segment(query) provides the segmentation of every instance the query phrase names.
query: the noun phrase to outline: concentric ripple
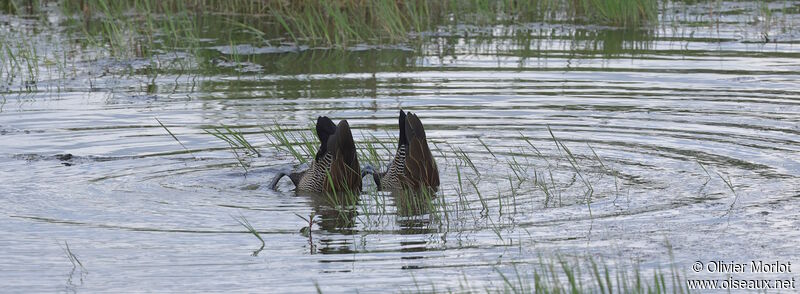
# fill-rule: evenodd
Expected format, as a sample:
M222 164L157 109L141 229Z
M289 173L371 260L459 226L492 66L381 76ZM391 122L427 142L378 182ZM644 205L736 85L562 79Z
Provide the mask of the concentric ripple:
M460 286L456 277L469 276L474 286L490 285L494 271L505 272L555 254L600 256L617 264L636 260L653 269L667 260L670 249L679 267L697 260L799 259L800 215L800 53L790 31L777 43L753 43L730 21L710 34L708 29L666 25L657 31L620 31L603 28L537 24L507 28L464 28L461 34L432 34L416 47L367 47L344 51L308 48L298 51L248 46L247 70L224 69L213 74L197 69L151 77L110 66L108 75L63 81L63 87L4 92L0 115L0 246L6 267L0 268L0 282L14 291L35 292L77 289L92 292L158 291L196 292L266 289L283 292L313 291L317 284L327 292L378 291L414 285L414 281L435 282L437 289ZM362 152L373 144L386 163L392 155L399 109L415 112L422 118L443 182L437 197L421 206L409 206L406 196L377 192L369 180L356 206L339 211L325 197L296 195L287 180L274 192L265 185L277 173L299 164L292 155L273 146L265 130L279 125L299 135L319 114L349 121ZM262 154L245 158L247 172L226 143L204 131L224 125L240 131ZM90 273L77 279L61 246L65 240ZM264 249L253 257L261 242L236 222L245 216L265 241ZM210 60L222 59L231 47L215 44L203 49ZM314 213L310 239L300 232Z

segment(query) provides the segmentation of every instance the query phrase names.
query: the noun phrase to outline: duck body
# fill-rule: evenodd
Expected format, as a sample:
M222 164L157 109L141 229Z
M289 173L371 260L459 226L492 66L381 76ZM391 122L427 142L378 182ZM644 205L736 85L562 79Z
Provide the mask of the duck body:
M398 123L400 131L396 153L385 172L377 173L370 167L366 167L362 175L371 172L379 190L410 190L419 191L425 189L436 191L439 185L439 177L438 168L428 145L423 125L417 116L410 112L406 113L401 110Z
M326 193L345 192L351 192L356 193L361 190L362 186L360 174L361 172L351 131L347 121L342 119L337 126L328 117L320 116L317 121L316 131L321 144L309 167L303 171L290 173L279 173L271 183L271 187L275 189L280 178L285 175L289 177L295 186L297 192L322 192Z

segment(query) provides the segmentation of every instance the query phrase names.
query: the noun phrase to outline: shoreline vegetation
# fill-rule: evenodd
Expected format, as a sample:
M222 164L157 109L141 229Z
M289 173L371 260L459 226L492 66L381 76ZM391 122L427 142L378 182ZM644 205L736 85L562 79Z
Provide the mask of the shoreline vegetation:
M34 30L26 39L15 36L29 33L12 28L6 36L0 36L0 78L9 81L7 89L35 90L42 73L55 74L61 77L76 75L75 62L109 57L121 60L144 58L149 62L152 76L174 73L183 74L192 69L220 69L216 64L209 64L209 47L223 53L219 60L240 70L243 63L258 56L253 52L290 52L311 49L333 52L395 45L417 48L422 44L436 43L431 38L471 37L480 36L479 40L510 37L526 51L531 53L532 40L551 39L549 26L574 27L574 34L560 37L572 38L575 43L571 54L593 53L612 54L622 51L622 42L633 41L633 55L666 27L674 33L668 40L682 39L685 33L677 27L702 27L709 32L718 30L720 19L743 28L741 42L792 42L773 35L793 27L796 7L778 3L733 4L716 1L698 2L639 0L540 0L528 1L384 0L366 1L358 0L310 1L288 0L237 0L227 1L193 0L182 1L130 0L0 0L0 12L36 22L45 32L57 25L66 28L58 33L75 42L44 46L48 37ZM67 54L78 49L81 54Z
M343 48L357 44L395 44L431 34L448 34L463 26L479 26L516 25L536 22L597 25L634 29L653 26L658 23L659 3L654 0L616 0L612 1L580 0L491 1L487 0L466 1L446 0L427 1L417 0L386 0L364 1L359 0L311 1L279 0L244 0L222 1L198 0L181 1L131 0L120 1L102 0L75 0L53 1L25 0L1 0L0 9L10 14L33 15L48 7L57 7L70 23L80 24L85 34L101 46L106 45L114 56L151 56L154 48L170 45L174 48L192 48L198 41L201 31L201 17L208 16L225 19L222 29L232 35L245 32L260 41L274 45L286 44ZM172 44L153 44L162 36L168 36Z
M392 42L406 40L412 35L434 30L439 26L476 25L505 25L535 22L551 22L602 25L631 28L656 24L658 20L658 3L654 0L615 0L609 1L587 0L540 0L528 1L506 0L497 1L483 0L468 1L446 0L425 1L421 0L384 0L366 1L360 0L310 1L288 0L246 0L220 1L200 0L178 1L133 0L121 1L99 0L70 0L60 3L67 15L80 15L84 21L95 18L115 18L123 14L145 15L162 14L170 15L187 13L193 15L212 14L235 18L239 16L257 17L267 23L259 28L242 24L246 28L273 37L284 37L296 43L333 46L378 40Z
M314 46L325 49L342 49L359 44L396 44L427 36L453 35L459 26L478 26L490 29L535 23L595 26L624 30L650 30L672 19L665 15L678 2L647 0L496 0L432 0L332 0L239 0L223 1L201 0L120 0L0 0L0 13L36 17L42 9L55 9L65 15L66 33L78 35L50 47L47 39L22 38L28 31L15 32L0 36L0 80L6 81L0 88L0 93L7 92L19 81L20 88L29 91L42 81L56 84L81 70L79 61L98 57L85 52L97 49L111 56L128 61L140 58L149 63L136 68L128 66L116 73L148 77L144 93L158 92L157 77L161 75L191 75L193 67L207 66L216 70L223 61L241 66L243 60L257 54L238 52L241 44L263 43L273 46ZM515 222L501 223L501 215L516 215L519 186L542 194L545 208L572 205L585 206L591 219L595 187L592 180L607 181L606 187L614 187L613 195L623 197L616 183L624 181L625 175L605 164L590 144L585 144L594 156L579 156L570 151L571 143L561 139L548 127L549 135L560 157L546 157L522 132L519 139L530 145L518 153L495 150L478 138L496 166L508 166L508 190L485 191L479 184L480 171L467 152L459 147L443 143L435 149L456 170L458 199L448 203L443 196L429 195L419 198L399 198L393 205L401 217L426 215L437 223L456 226L459 213L478 212L473 217L486 221L482 228L522 251L524 244L504 238L505 232L517 229ZM620 263L588 257L532 257L527 263L505 260L494 267L494 277L454 277L460 288L454 289L421 279L409 292L456 292L473 291L527 293L685 293L686 268L674 260L668 242L670 260L661 260L664 270L658 266ZM262 156L259 147L273 148L304 163L311 157L317 143L312 127L290 130L273 120L272 126L257 126L260 131L246 132L247 128L223 125L203 128L203 132L218 139L222 149L230 150L237 166L247 173L251 162ZM353 226L353 216L359 213L367 219L383 217L387 210L385 197L375 192L322 199L330 215L320 215L321 221L297 215L309 224L304 228L313 251L313 224L334 220L338 227ZM367 139L359 145L360 158L378 168L393 153L392 142L397 140L388 133L383 140L361 135ZM211 62L203 40L210 39L203 28L215 28L215 41L229 44L230 52L222 53ZM260 243L253 256L264 250L265 242L255 224L240 215L232 218ZM751 11L767 28L772 24L773 10L766 4ZM157 123L186 153L197 159L194 153L200 149L190 149L157 117ZM321 54L309 63L330 64L343 58L335 52L329 56ZM730 178L716 172L734 197L727 216L738 198ZM65 242L65 253L74 266L84 267ZM253 144L244 137L264 135L269 145ZM629 40L619 37L602 45L605 50L623 50L610 45ZM523 162L531 158L547 164L540 169ZM63 32L44 27L36 36ZM559 182L553 178L577 183L574 190L560 189L573 184ZM470 202L464 195L473 191L478 199ZM713 17L696 22L698 26L711 24ZM220 22L212 24L202 16L211 16ZM712 174L698 161L710 180ZM531 40L521 38L530 50ZM288 69L299 64L287 62ZM709 8L719 2L708 1ZM323 72L342 72L334 68ZM568 176L553 177L560 172Z

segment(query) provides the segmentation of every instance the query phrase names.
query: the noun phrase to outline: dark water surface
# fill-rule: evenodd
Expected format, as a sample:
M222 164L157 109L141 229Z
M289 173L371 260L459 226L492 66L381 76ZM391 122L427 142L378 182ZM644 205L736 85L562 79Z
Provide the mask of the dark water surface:
M313 291L316 284L326 292L413 290L416 283L428 289L460 288L467 279L471 288L503 287L499 272L509 275L558 256L594 256L611 266L638 263L646 270L675 266L683 275L695 260L737 261L764 260L800 263L800 34L795 15L776 14L772 26L760 25L732 12L710 27L690 22L705 16L703 6L691 7L685 19L662 23L657 29L632 31L586 26L539 24L510 27L460 27L454 31L423 34L421 41L399 46L355 46L346 51L241 42L232 47L227 38L207 36L193 55L181 50L165 51L153 59L118 59L75 45L58 12L50 12L44 21L0 14L0 33L10 49L37 48L36 83L25 82L30 75L26 65L10 78L11 61L4 59L0 117L0 283L10 292L122 292ZM360 149L378 141L391 148L397 131L397 113L400 108L420 114L442 175L436 211L407 209L391 194L377 193L369 180L357 208L338 214L325 199L295 195L288 179L274 192L265 185L275 173L299 163L290 153L276 149L261 127L305 130L319 114L349 121ZM242 131L263 156L246 158L249 167L246 175L226 143L203 130L223 125ZM233 218L243 216L260 232L266 247L256 256L251 256L261 243ZM312 244L300 231L310 213L315 213ZM64 241L85 268L74 267L65 251ZM187 153L156 121L157 117L192 153ZM378 152L388 163L389 151L379 147Z

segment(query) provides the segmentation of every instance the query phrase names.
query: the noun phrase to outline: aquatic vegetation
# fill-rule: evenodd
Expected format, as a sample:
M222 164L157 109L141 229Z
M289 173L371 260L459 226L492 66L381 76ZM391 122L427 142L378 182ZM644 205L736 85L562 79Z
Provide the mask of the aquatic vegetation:
M143 72L149 77L149 84L140 86L144 92L153 93L158 89L156 82L161 76L186 76L193 81L204 74L232 72L239 76L244 72L263 71L264 67L283 67L288 71L297 71L298 67L285 62L298 57L290 55L279 56L285 61L265 64L251 50L263 46L280 50L299 51L311 49L348 49L314 54L321 60L302 63L329 72L341 72L354 65L345 59L352 49L376 45L428 46L428 39L465 34L485 36L477 39L470 50L481 50L481 41L487 44L508 38L533 58L538 54L536 48L554 37L533 28L543 23L558 24L620 26L622 30L605 30L598 36L591 30L573 32L570 56L577 58L598 51L610 57L635 54L651 46L656 25L673 26L710 26L735 12L743 42L764 43L782 41L795 25L793 5L762 2L744 5L740 13L718 2L696 4L708 7L709 15L690 20L685 16L688 4L680 2L647 0L581 1L549 0L525 1L401 1L391 0L369 1L256 1L244 0L219 2L203 0L181 1L130 0L120 1L95 0L67 0L58 2L56 13L48 8L45 1L9 1L3 6L9 14L58 13L67 29L60 35L77 42L42 46L39 33L33 32L35 38L16 38L25 31L13 31L0 37L0 78L8 82L10 89L34 90L42 80L58 77L62 80L88 71L109 70L116 75L131 75ZM120 68L82 69L81 62L95 61L106 57L139 64ZM209 45L219 48L220 54L208 54ZM483 26L496 26L492 31L481 30ZM58 91L62 84L51 84ZM71 53L80 47L81 54Z
M111 271L88 281L89 291L125 292L142 283L141 291L209 292L266 287L276 292L408 290L412 292L682 293L685 265L659 259L661 234L681 241L681 263L699 247L730 252L787 251L798 234L780 222L796 214L797 163L793 161L797 141L796 31L791 25L798 6L788 3L657 1L657 21L646 20L648 9L612 1L335 1L326 3L310 1L32 1L1 2L0 31L0 160L7 179L0 202L11 237L4 252L19 276L8 291L43 292L62 286L69 266L60 250L35 246L43 233L58 239L82 238L78 260L72 263L76 274L85 265ZM396 109L402 107L430 114L429 147L442 176L438 191L389 193L364 180L363 191L347 190L315 195L268 189L265 184L276 173L312 159L319 145L311 120L321 114L350 119L359 160L384 170L397 145ZM139 283L118 283L112 278L124 275ZM368 8L355 18L349 5ZM262 247L241 248L252 241L253 234Z
M82 285L85 277L89 273L83 264L78 258L72 251L67 241L63 241L63 246L59 245L69 260L72 265L72 268L68 276L67 283L67 287L74 290L78 286ZM80 283L76 285L73 281L74 276L76 272L77 271Z
M235 149L239 149L244 151L245 155L252 156L261 157L261 153L245 138L242 132L223 125L224 126L204 129L205 132L214 136L228 143L231 147Z
M312 233L314 221L315 214L313 211L307 218L295 213L296 216L302 219L307 223L308 223L308 226L304 227L300 230L301 234L302 234L308 237L308 242L309 246L310 254L314 254L316 251L316 246L313 241L313 233Z
M657 8L655 0L585 1L566 1L552 0L530 1L407 1L385 0L368 2L340 0L341 1L309 1L269 2L271 14L295 42L323 43L330 45L337 45L381 39L392 41L408 39L408 32L420 33L434 29L438 26L456 25L466 23L476 23L488 25L501 23L506 24L539 21L583 21L613 25L634 26L657 21Z
M230 216L235 220L242 226L247 229L247 232L255 236L261 243L261 247L252 252L252 256L257 256L264 249L265 245L265 243L263 239L260 234L254 227L244 216L240 214L238 217Z
M302 163L308 163L310 158L316 153L316 141L315 136L311 131L316 129L316 125L312 126L307 130L296 132L294 130L284 129L278 122L273 122L272 127L262 127L264 134L270 142L273 147L279 150L283 150L288 152L298 161Z
M576 173L587 188L585 195L585 199L590 217L592 212L591 209L591 198L594 192L591 182L582 174L575 156L570 150L563 142L559 141L553 133L548 125L548 131L559 149L564 151L566 155L565 157Z
M643 270L639 263L610 266L601 259L599 260L592 257L568 258L560 255L549 259L540 255L536 264L522 265L515 263L501 264L494 266L493 274L496 279L488 285L478 286L472 279L466 276L459 279L458 287L443 285L436 281L420 281L416 279L413 288L402 291L404 293L450 293L459 292L482 293L689 293L684 274L679 271L672 262L666 270L662 269Z
M41 66L40 62L43 58L42 54L37 50L39 50L32 40L24 39L9 39L5 36L2 36L0 47L0 79L5 79L5 81L10 82L17 78L21 80L27 89L35 87L40 75Z
M550 21L587 22L632 27L657 22L657 4L655 0L577 1L551 0L525 1L418 1L399 1L395 0L361 1L344 0L330 1L229 1L223 2L198 0L188 1L164 1L142 0L117 1L99 0L76 1L70 0L62 2L62 9L69 15L78 15L86 21L99 19L100 25L97 30L85 30L87 34L100 36L114 55L127 55L134 53L138 56L146 55L157 47L153 42L153 36L157 33L167 33L175 45L195 42L198 33L193 16L201 11L225 15L235 18L243 15L268 17L274 25L266 26L233 21L233 25L255 34L260 38L266 40L275 35L284 35L297 44L322 44L330 46L345 46L362 42L388 42L407 41L413 34L434 30L440 26L450 26L475 23L484 25ZM124 16L132 11L142 16L143 21ZM139 27L139 21L147 25Z
M195 18L198 14L184 1L159 1L145 0L125 1L88 0L84 1L60 1L60 8L65 15L72 16L81 20L84 25L80 25L84 34L90 37L88 41L97 47L108 48L110 55L122 58L135 57L149 57L163 47L174 48L183 48L190 51L197 47L198 38L198 29ZM162 45L160 41L169 41Z
M66 254L73 266L73 269L79 267L82 272L87 272L86 269L83 264L78 258L71 250L67 241L64 241L64 245L62 248L65 254Z
M261 153L245 138L243 133L239 131L223 125L224 126L203 129L203 131L223 141L228 144L238 163L244 170L247 174L249 164L246 158L253 157L260 157ZM240 154L240 150L243 152Z
M168 133L175 141L179 143L184 150L188 153L192 154L192 156L194 156L193 152L186 147L172 132L172 131L167 128L158 118L155 118L155 119L164 130L168 132Z
M587 212L592 218L592 197L604 198L618 195L622 182L613 168L603 162L600 154L589 145L587 151L592 153L580 157L549 129L548 134L555 146L557 157L547 156L525 135L520 136L528 147L513 153L494 150L485 140L476 138L472 146L462 144L458 147L449 145L451 157L439 166L445 170L455 167L455 174L447 182L455 184L435 193L431 191L398 191L390 193L382 193L366 188L364 192L346 191L342 193L326 193L322 198L327 207L337 212L339 219L352 219L353 208L361 211L358 217L364 225L381 225L380 220L388 214L415 219L421 218L429 220L431 226L438 224L447 231L459 231L458 224L469 218L494 232L499 242L505 242L505 231L518 225L512 220L504 220L504 216L512 217L522 210L519 204L541 202L543 207L560 207L577 203L586 204ZM312 152L299 150L297 146L311 146L317 142L308 135L312 132L308 129L292 130L282 129L276 126L271 129L261 127L276 149L298 159L311 157ZM479 146L486 150L490 157L477 159L478 162L496 162L498 167L506 163L509 171L508 177L503 179L508 185L499 184L485 187L485 182L496 180L485 177L476 164L472 152L465 152L465 148L473 149ZM395 143L391 137L379 139L374 135L361 135L365 142L356 142L359 156L373 157L377 160L376 154L392 154L391 145ZM593 181L600 181L607 175L613 180L613 191L603 190L601 195L596 195ZM572 186L576 179L584 186L582 190ZM433 154L439 153L439 145L434 145ZM544 197L537 200L537 190ZM477 209L473 210L473 202L478 204ZM392 209L387 208L387 203L392 203ZM558 162L566 162L568 169L564 166ZM463 174L465 167L471 173ZM592 167L587 168L587 160Z

